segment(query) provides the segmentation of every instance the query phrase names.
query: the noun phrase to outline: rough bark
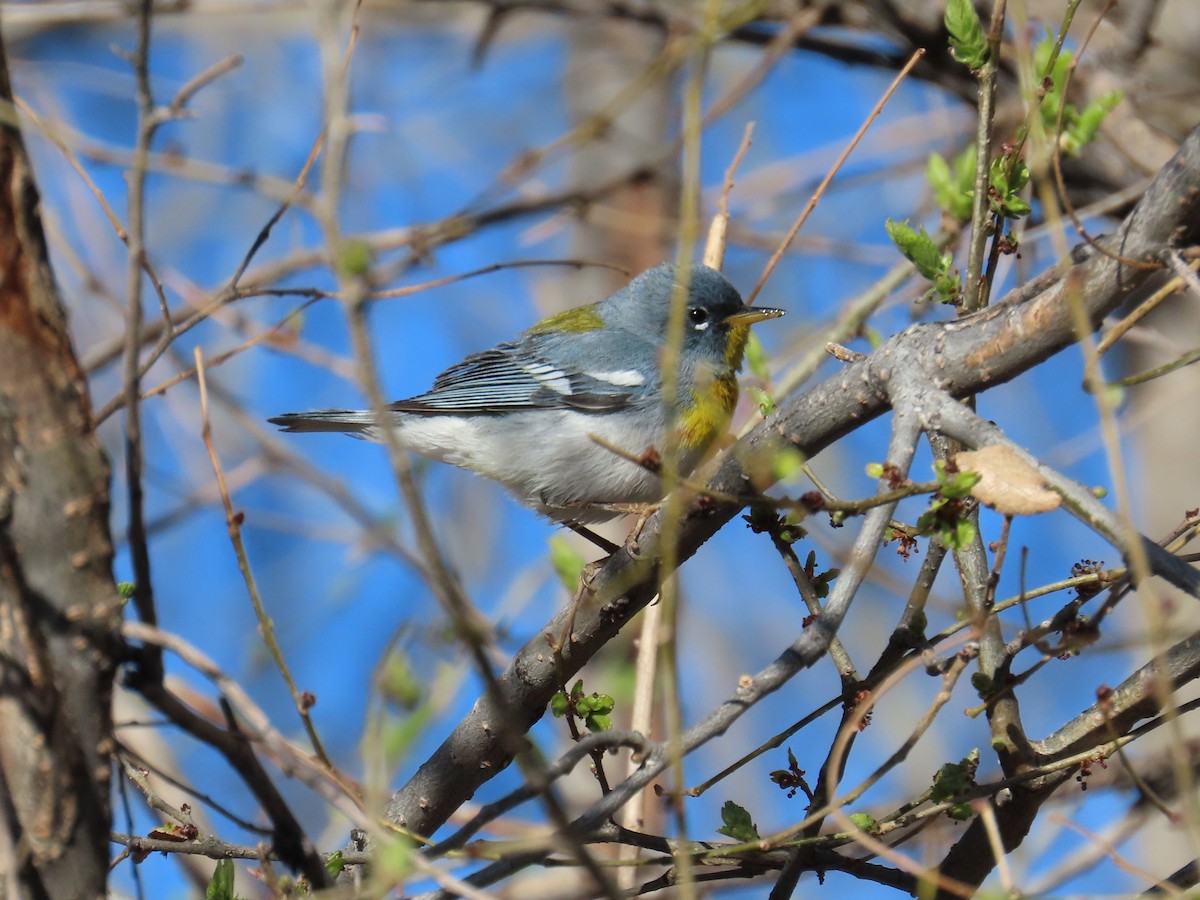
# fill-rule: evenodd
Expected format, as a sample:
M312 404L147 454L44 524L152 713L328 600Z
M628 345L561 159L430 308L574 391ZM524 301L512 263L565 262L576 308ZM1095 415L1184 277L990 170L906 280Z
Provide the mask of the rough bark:
M0 300L0 828L0 876L9 896L76 898L105 896L110 825L109 761L112 739L110 696L121 604L111 575L112 547L108 530L109 467L93 427L86 385L68 335L65 313L50 270L31 167L16 120L6 58L0 41Z

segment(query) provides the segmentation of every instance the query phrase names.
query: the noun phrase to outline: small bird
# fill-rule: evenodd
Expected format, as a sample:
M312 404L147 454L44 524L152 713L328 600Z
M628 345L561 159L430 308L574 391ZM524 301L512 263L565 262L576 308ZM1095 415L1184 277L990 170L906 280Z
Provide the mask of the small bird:
M403 447L420 455L459 466L500 482L523 503L561 522L576 525L605 521L630 508L661 501L664 489L654 466L633 461L676 447L681 475L689 473L727 431L738 396L736 374L742 364L750 324L783 315L782 309L746 306L736 288L719 272L701 265L691 266L673 409L665 409L662 365L677 271L671 264L647 270L605 300L557 313L528 329L517 340L471 356L439 375L428 392L390 404L385 412ZM268 420L289 432L341 432L373 440L381 439L372 410L319 410L282 415ZM675 427L674 442L668 440L667 426Z

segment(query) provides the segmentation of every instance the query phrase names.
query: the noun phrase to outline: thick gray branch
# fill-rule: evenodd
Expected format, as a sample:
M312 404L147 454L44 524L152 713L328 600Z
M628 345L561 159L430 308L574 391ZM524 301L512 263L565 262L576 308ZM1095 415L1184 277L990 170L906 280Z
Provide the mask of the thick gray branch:
M790 399L721 458L709 484L718 493L747 498L770 485L770 460L780 448L791 446L809 457L888 409L888 387L898 372L955 396L975 394L1013 378L1074 343L1076 338L1064 291L1077 291L1094 326L1155 276L1151 271L1126 265L1095 251L1079 254L1078 260L1016 291L986 311L954 321L914 326L889 340L875 352L802 395ZM509 724L526 730L541 717L553 693L654 597L659 576L660 522L656 516L642 532L638 557L623 549L613 555L595 580L596 597L575 613L573 638L557 657L541 636L522 648L498 680L505 706L517 719ZM431 834L486 781L510 762L497 741L497 706L484 697L405 786L395 793L387 811L389 819L423 834ZM1111 240L1111 245L1126 257L1154 257L1167 247L1188 245L1200 238L1200 130L1191 134ZM695 504L680 525L677 551L670 557L683 562L742 509L743 503L720 500ZM570 615L564 610L543 629L547 635L559 635Z

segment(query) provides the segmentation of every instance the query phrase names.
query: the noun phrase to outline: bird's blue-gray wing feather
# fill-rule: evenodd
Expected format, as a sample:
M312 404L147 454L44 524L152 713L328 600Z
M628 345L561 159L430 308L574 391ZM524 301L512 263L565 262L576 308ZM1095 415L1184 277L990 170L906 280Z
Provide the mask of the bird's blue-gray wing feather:
M540 408L570 408L600 412L613 411L627 406L635 393L628 385L617 385L595 378L571 365L550 363L536 351L536 342L526 341L519 344L507 344L469 357L439 375L429 392L391 404L394 411L430 414L495 414Z

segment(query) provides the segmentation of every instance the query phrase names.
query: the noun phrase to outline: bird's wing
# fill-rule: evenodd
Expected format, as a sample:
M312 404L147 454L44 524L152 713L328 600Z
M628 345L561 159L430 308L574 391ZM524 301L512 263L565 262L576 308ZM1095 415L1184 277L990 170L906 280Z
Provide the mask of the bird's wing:
M548 362L526 342L519 344L506 344L469 357L439 375L429 392L391 404L394 411L430 414L497 414L537 408L569 408L606 413L627 406L641 384L632 372L608 372L590 373L569 365L558 365Z

